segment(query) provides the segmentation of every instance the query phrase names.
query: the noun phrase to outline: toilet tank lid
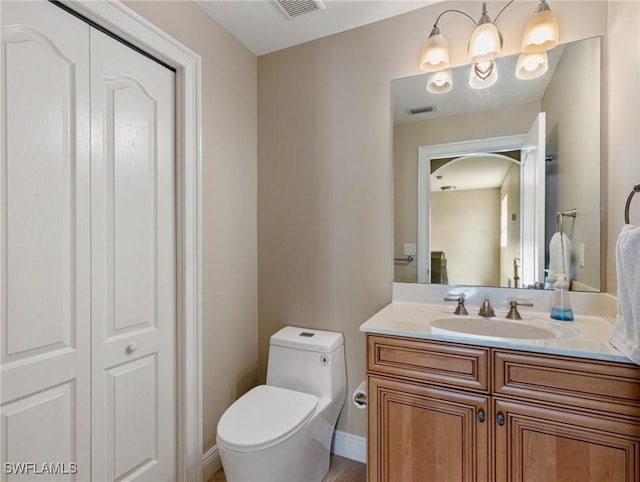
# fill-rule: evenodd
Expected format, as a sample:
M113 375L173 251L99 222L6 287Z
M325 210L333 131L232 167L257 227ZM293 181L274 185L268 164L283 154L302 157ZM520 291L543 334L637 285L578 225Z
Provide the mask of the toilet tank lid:
M344 339L342 333L288 326L283 328L271 336L270 343L272 345L282 346L304 350L325 353L331 353L344 344Z

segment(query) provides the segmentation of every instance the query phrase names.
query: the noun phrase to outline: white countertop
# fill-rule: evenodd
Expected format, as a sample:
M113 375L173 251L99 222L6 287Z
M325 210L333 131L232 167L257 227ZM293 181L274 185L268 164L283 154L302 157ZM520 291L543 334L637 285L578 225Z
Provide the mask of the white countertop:
M478 323L489 323L493 320L505 320L506 311L496 309L496 318L480 319L474 314L478 311L476 306L467 307L470 313L468 317L453 315L454 306L424 303L394 301L381 310L360 326L360 332L454 342L543 353L563 355L628 363L633 363L610 344L608 339L613 326L603 318L595 316L576 315L574 322L563 322L551 320L547 313L519 310L523 318L520 322L549 328L553 331L558 330L566 331L567 327L574 328L578 334L559 338L545 339L521 339L490 337L482 337L465 334L443 333L430 325L434 320L443 318L476 318Z

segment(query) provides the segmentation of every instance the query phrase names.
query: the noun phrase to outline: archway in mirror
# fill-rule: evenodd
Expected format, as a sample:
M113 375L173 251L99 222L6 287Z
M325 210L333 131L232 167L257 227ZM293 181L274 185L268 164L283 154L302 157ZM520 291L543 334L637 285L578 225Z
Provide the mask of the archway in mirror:
M417 282L424 283L458 284L511 287L529 287L544 279L545 147L545 113L538 113L527 134L418 147L418 181ZM445 278L437 275L443 262L447 265Z
M460 284L467 283L473 285L519 287L521 263L520 223L522 218L520 214L520 150L501 153L480 153L451 158L434 158L430 160L430 218L431 222L429 282L439 284Z

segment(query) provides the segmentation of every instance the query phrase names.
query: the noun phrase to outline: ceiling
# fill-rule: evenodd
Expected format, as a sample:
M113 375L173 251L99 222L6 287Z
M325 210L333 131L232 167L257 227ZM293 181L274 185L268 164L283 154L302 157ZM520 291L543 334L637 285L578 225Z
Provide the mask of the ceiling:
M431 192L454 190L465 190L498 188L502 185L510 167L519 162L506 156L499 154L487 153L489 154L469 155L455 159L436 170L431 176ZM448 185L454 189L447 189Z
M316 39L358 27L424 7L437 2L432 0L324 0L327 9L315 11L296 17L292 20L288 20L273 0L195 0L196 4L239 41L255 54L259 56Z

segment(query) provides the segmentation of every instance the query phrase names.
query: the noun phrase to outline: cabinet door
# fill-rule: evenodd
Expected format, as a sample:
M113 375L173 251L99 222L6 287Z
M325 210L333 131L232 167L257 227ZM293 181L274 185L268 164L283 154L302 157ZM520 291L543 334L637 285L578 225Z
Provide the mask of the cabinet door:
M368 481L402 482L483 481L489 480L490 461L490 439L488 406L488 397L370 376L368 386L369 394L369 452Z
M583 412L566 411L528 404L496 399L494 408L496 428L495 432L496 452L495 470L497 482L541 481L610 482L640 482L640 424Z

